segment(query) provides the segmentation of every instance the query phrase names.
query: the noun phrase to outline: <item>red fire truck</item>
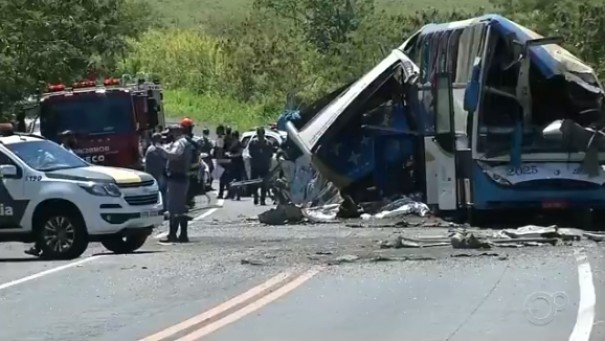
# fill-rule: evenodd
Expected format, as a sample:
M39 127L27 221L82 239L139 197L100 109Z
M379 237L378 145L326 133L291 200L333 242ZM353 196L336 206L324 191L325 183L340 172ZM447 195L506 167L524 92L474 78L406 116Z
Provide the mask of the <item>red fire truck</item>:
M38 133L45 137L58 142L60 133L69 130L75 133L77 146L74 151L85 160L95 164L110 166L133 168L141 168L142 153L141 144L156 128L165 126L162 89L159 82L150 80L146 77L133 77L125 75L120 79L109 78L102 81L86 80L67 87L63 84L50 85L47 92L43 94L40 100L39 116L31 125L30 131Z

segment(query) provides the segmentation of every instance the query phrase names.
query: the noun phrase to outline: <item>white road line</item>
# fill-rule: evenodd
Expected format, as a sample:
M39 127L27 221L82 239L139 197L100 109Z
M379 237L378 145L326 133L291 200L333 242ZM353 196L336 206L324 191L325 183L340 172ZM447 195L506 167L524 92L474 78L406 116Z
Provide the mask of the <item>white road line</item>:
M193 221L197 221L203 219L212 214L219 209L217 208L213 208L199 215L193 219ZM217 204L219 207L220 208L224 206L224 199L218 199L217 202Z
M570 341L589 341L595 317L595 307L596 297L591 268L586 254L582 251L577 250L575 255L578 266L578 272L580 296L577 319L572 332L569 338Z
M64 270L65 270L100 258L104 256L92 256L76 261L60 266L53 268L34 274L12 281L6 283L0 284L0 291L20 284L40 278L44 276Z
M209 216L214 213L220 208L224 207L224 199L218 199L217 202L217 207L211 209L193 218L192 221L198 221L203 219ZM165 231L154 236L154 239L160 239L164 238L168 235L168 231Z

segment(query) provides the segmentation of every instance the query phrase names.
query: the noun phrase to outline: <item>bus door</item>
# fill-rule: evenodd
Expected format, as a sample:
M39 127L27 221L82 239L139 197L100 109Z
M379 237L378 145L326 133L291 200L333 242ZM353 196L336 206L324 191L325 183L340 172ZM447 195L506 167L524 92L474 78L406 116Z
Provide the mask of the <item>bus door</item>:
M437 170L438 206L440 211L447 211L456 210L458 207L456 167L456 137L453 102L452 79L450 73L445 72L436 74L434 99L435 105L435 135L432 140L434 149L434 154L437 164Z

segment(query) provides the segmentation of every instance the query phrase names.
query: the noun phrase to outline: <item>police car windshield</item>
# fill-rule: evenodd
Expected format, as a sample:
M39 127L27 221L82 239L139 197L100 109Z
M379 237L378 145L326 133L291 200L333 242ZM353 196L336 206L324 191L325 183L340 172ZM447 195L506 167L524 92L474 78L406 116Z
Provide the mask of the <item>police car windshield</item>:
M75 95L69 98L52 100L44 103L43 110L46 123L45 135L51 139L56 140L55 134L67 130L71 130L77 133L84 135L122 134L135 132L135 128L133 116L133 107L131 98L128 93L116 92L115 93L97 94L81 94Z
M40 140L38 141L30 141L4 145L9 149L18 157L30 167L39 171L47 171L83 167L89 166L86 162L76 155L57 144L47 140Z

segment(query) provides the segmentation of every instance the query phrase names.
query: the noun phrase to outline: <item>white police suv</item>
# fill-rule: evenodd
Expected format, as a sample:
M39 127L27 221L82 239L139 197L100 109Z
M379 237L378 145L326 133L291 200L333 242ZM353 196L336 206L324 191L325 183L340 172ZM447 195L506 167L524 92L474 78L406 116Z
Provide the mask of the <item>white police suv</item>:
M129 253L141 247L154 228L163 223L162 199L156 182L151 175L135 170L110 167L94 166L57 144L40 136L15 134L10 133L0 136L0 241L36 242L44 257L54 259L70 259L78 257L84 252L91 241L99 241L108 249L116 253Z

